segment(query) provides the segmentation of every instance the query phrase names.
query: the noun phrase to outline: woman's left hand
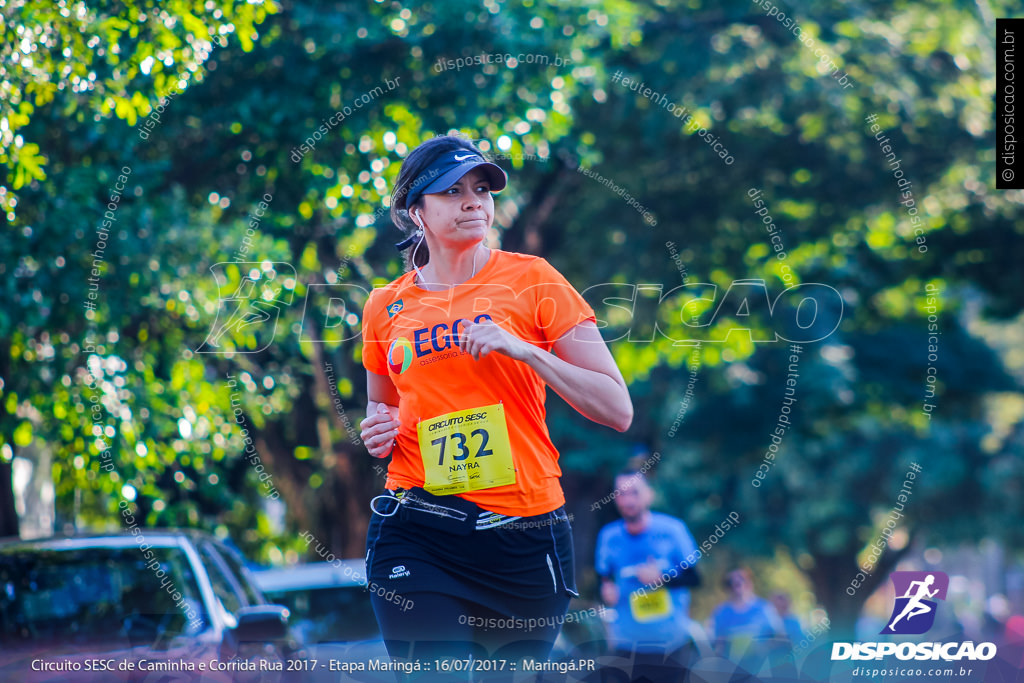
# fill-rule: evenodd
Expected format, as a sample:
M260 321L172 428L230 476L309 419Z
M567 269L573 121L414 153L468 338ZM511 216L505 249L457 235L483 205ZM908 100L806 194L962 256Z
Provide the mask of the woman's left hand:
M459 330L459 345L462 350L471 354L476 361L492 352L497 352L517 360L526 361L537 348L532 345L516 337L502 328L491 320L484 320L478 323L471 323L467 321Z

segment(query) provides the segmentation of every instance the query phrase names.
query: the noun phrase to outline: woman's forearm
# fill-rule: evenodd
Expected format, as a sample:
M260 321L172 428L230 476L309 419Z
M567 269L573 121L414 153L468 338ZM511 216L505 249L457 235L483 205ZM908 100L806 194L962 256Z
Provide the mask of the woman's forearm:
M633 407L626 387L607 374L574 365L538 347L534 347L525 362L561 397L586 418L621 432L627 431L632 421Z

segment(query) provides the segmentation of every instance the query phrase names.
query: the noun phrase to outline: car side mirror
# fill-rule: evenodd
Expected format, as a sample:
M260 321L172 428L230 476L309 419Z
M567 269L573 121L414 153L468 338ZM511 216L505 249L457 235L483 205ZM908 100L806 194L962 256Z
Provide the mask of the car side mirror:
M291 614L286 607L278 605L257 605L240 608L237 614L238 625L230 630L231 638L235 643L256 642L270 642L288 638L288 621Z

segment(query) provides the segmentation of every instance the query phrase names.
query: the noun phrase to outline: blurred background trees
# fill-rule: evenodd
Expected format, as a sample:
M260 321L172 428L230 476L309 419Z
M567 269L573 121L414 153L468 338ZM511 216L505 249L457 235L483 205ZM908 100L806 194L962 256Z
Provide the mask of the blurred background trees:
M732 509L744 520L724 541L722 560L788 557L806 587L804 605L822 604L837 630L850 629L863 602L910 549L990 538L1020 548L1022 419L1021 293L1014 268L1024 255L1020 191L994 191L994 18L1001 8L966 2L829 2L793 8L792 19L848 77L848 89L789 28L753 3L642 2L248 3L181 1L120 3L116 9L9 2L4 9L1 201L9 224L0 247L0 406L0 532L41 530L39 496L53 497L56 529L116 527L118 500L132 500L151 526L200 526L232 538L254 559L278 563L301 559L296 533L309 530L343 556L361 557L370 498L382 487L382 471L355 439L366 401L358 335L364 292L402 272L386 202L403 155L427 137L457 129L478 140L510 173L510 187L497 196L494 246L544 255L592 300L630 387L638 418L625 436L592 427L551 394L549 424L560 451L585 586L597 528L614 517L612 506L590 509L611 490L611 476L633 453L657 453L661 508L686 520L700 543ZM791 426L761 487L751 485L779 415L791 352L785 343L754 343L773 330L795 339L756 288L743 306L725 295L736 280L764 279L769 301L796 283L824 283L842 295L842 320L836 332L803 346ZM904 516L873 576L853 598L844 592L877 537L913 461L923 466ZM876 115L912 187L927 250L921 252L900 189L866 117ZM731 164L657 100L622 85L632 78L686 111L729 151ZM782 236L790 281L748 194L757 188ZM98 230L124 168L130 169L95 273ZM936 288L937 352L929 362L926 285ZM652 214L648 221L616 191L577 170L581 165L615 183ZM936 378L932 413L923 411L930 361ZM453 60L499 54L514 57L458 67ZM245 428L266 475L246 457Z

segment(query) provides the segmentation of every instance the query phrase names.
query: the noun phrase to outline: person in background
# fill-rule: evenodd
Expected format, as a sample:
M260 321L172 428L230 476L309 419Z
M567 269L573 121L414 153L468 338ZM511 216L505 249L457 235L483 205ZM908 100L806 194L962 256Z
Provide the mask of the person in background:
M795 645L801 642L804 637L804 632L798 618L791 613L791 599L788 594L777 592L771 596L771 601L782 621L785 632L791 644Z
M622 518L605 526L598 534L595 569L601 581L601 598L615 613L609 624L610 647L616 657L632 661L631 680L679 681L691 654L692 630L696 625L689 619L690 588L699 584L700 579L694 566L696 545L685 524L675 517L651 511L654 493L641 469L632 467L620 473L615 480L616 505Z
M715 651L756 675L777 644L779 638L786 638L786 631L778 612L772 604L755 594L752 573L748 568L737 568L727 573L724 583L730 597L713 611L711 619Z

